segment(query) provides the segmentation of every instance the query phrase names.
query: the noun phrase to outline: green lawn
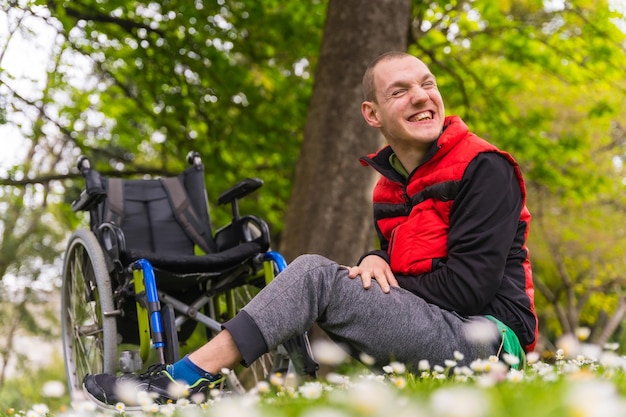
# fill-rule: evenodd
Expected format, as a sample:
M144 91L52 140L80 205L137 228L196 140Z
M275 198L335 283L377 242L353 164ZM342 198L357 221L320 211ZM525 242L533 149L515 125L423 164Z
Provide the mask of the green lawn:
M401 417L615 417L626 416L626 359L612 350L580 349L566 357L563 351L557 352L555 360L543 361L531 355L527 366L519 371L509 369L504 361L493 358L477 361L466 367L455 366L457 360L463 359L461 354L446 363L447 368L431 367L426 363L422 363L423 372L419 375L407 373L401 363L390 364L382 375L374 375L359 368L346 368L359 370L328 374L322 379L314 381L294 382L291 378L280 375L257 387L257 392L242 396L231 396L215 390L209 399L204 398L180 401L176 404L158 405L146 401L142 411L130 413L120 403L117 410L103 412L88 402L69 404L62 395L31 397L32 405L10 408L3 405L0 416L24 416L29 417L68 416L131 415L161 416L280 417L296 416L315 417L353 417L368 416Z

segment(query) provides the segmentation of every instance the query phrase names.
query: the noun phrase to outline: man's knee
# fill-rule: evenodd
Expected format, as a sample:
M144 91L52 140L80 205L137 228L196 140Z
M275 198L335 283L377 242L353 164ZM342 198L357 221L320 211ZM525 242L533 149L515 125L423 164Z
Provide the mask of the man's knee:
M328 266L334 264L334 262L323 256L315 254L304 254L297 257L294 261L289 264L288 268L299 269L310 269L315 268L321 266Z

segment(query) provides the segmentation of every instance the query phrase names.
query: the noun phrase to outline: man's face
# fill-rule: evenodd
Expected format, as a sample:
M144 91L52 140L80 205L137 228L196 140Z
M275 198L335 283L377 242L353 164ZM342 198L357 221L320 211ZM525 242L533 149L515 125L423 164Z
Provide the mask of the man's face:
M438 89L435 78L425 64L416 58L408 56L397 58L392 58L378 63L374 69L374 84L376 92L376 102L363 102L362 111L365 119L371 126L380 128L386 139L396 152L412 147L427 149L439 136L442 130L445 114L444 104Z

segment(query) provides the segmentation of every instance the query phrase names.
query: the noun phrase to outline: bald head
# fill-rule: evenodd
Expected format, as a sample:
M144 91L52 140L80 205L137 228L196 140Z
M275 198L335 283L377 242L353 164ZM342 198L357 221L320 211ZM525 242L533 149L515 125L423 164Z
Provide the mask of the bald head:
M364 74L362 81L362 87L365 101L377 102L375 86L375 68L380 63L395 59L410 57L415 58L414 56L405 52L397 51L392 51L383 54L374 59L368 66Z

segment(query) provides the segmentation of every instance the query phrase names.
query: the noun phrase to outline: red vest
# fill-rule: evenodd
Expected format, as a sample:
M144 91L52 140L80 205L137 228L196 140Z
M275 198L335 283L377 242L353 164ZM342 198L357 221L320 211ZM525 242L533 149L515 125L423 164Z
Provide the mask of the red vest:
M496 152L505 157L513 166L520 185L524 205L519 220L529 225L530 213L525 206L526 192L523 178L518 165L511 155L502 151L470 132L464 122L456 116L446 118L444 131L438 140L436 153L413 172L406 187L402 183L382 176L375 187L373 197L376 224L381 240L381 247L387 250L392 271L397 274L415 276L432 271L434 262L438 259L447 258L447 242L450 220L450 212L455 198L458 185L468 165L481 152ZM526 279L525 288L534 312L534 289L530 261L527 257L523 264ZM376 210L376 207L396 207L397 215L386 214L377 216L376 212L381 213L386 209ZM528 236L528 227L524 234L524 243ZM404 205L404 210L397 210L398 205ZM530 352L534 346L534 342L532 346L526 346ZM525 243L523 248L528 252Z

